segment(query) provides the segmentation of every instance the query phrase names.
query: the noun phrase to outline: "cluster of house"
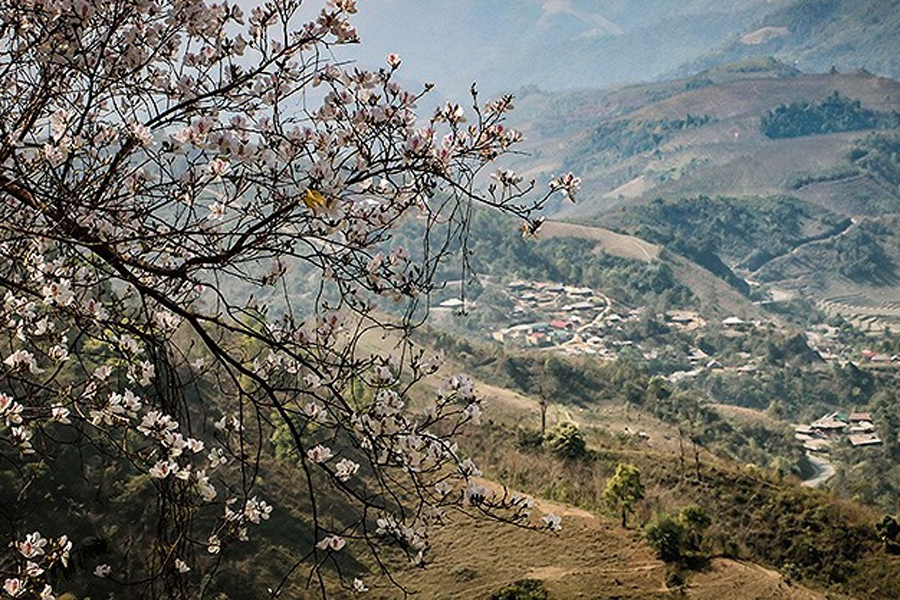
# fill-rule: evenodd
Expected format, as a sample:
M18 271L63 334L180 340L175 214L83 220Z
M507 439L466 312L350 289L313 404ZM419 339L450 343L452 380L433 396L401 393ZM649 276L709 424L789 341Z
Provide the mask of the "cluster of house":
M568 320L555 319L548 322L525 323L492 332L492 339L502 343L511 343L520 342L525 345L535 347L547 347L562 344L573 338L574 321Z
M665 318L666 322L684 331L689 331L697 329L705 325L706 321L696 312L683 310L674 310L666 313Z
M515 312L526 312L530 309L544 309L569 313L593 310L598 304L605 306L606 300L589 287L578 287L549 282L537 282L521 280L511 282L507 286L507 290L516 302Z
M794 430L796 439L803 443L805 449L814 452L827 452L834 443L845 440L854 448L878 445L882 444L882 440L878 436L873 422L871 413L861 412L847 414L837 412L826 415L807 425L797 425Z
M823 360L843 364L849 363L862 364L868 364L874 367L900 367L900 355L884 353L865 348L858 352L851 346L841 343L840 339L840 330L835 327L823 324L814 327L805 332L807 343L811 349L817 352Z
M610 358L615 357L615 351L606 347L604 333L611 329L638 318L641 310L618 313L613 311L612 302L608 297L588 287L569 286L556 283L519 280L507 284L507 291L515 304L511 315L512 321L523 320L528 321L494 331L491 337L500 343L542 348L554 347L570 354L590 354Z
M731 316L726 318L721 322L726 332L736 334L748 332L762 324L760 321L748 321L736 316Z
M732 371L747 374L755 374L758 370L758 366L752 362L752 355L748 353L741 353L737 356L746 361L744 365L733 367L726 367L718 360L700 348L692 347L686 357L691 366L690 370L675 371L666 377L670 382L675 383L695 378L707 371L712 370ZM688 331L706 324L697 314L679 310L677 313L667 313L666 320ZM741 335L760 325L759 322L746 321L736 316L731 316L721 322L724 331L731 335Z

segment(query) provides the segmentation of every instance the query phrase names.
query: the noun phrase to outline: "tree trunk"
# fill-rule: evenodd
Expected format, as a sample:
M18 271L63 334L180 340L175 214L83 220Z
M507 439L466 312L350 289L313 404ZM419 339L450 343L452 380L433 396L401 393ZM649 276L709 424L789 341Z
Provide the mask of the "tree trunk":
M540 401L541 421L541 433L543 437L545 435L546 425L546 415L548 404L546 400L542 398Z
M627 527L626 518L627 520L627 512L625 507L623 507L622 510L622 527L625 528Z
M697 481L701 481L701 473L700 450L696 442L697 441L692 440L694 450L695 466Z

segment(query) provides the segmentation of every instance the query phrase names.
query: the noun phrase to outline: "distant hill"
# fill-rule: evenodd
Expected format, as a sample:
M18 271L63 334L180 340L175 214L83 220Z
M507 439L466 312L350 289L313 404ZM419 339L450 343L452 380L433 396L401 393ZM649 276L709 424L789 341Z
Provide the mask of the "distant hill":
M886 327L900 329L900 236L897 232L900 218L895 215L860 220L838 235L798 246L791 251L766 263L752 276L783 294L801 295L818 299L819 305L827 314L840 314L863 330L880 331Z
M681 73L691 72L726 62L752 57L773 56L807 72L821 72L829 70L833 66L842 71L863 68L877 74L895 77L900 76L900 5L892 0L800 0L779 8L733 37L723 46L682 68Z
M896 185L882 185L874 174L854 164L849 155L871 131L887 132L879 119L871 130L862 121L857 130L771 139L762 130L761 121L777 108L805 102L816 107L836 92L849 103L858 101L865 114L887 115L883 123L893 123L900 108L900 82L863 73L805 75L769 58L716 67L688 78L611 89L553 94L527 90L520 99L516 124L524 130L533 154L516 165L517 170L539 179L562 170L576 170L584 181L584 195L576 206L560 204L558 217L581 219L619 206L659 198L685 197L702 194L735 196L792 194L844 214L877 214L900 207Z
M865 220L867 229L890 221L900 210L900 82L863 72L806 74L768 57L721 65L689 77L663 82L572 93L547 93L528 89L519 100L519 124L535 151L514 166L518 171L540 180L560 171L574 170L584 181L578 204L562 203L550 207L552 219L608 228L663 247L708 272L752 300L805 298L829 313L839 313L867 327L900 326L900 317L892 297L900 292L893 265L898 264L895 241L880 233L858 234L851 221ZM689 288L699 278L675 272Z
M385 52L396 51L404 57L403 77L419 82L434 81L437 95L463 97L475 80L486 93L508 91L531 85L550 90L571 89L650 80L716 48L772 9L769 0L610 0L600 3L589 0L458 0L385 0L375 3L361 3L356 20L363 42L357 55L362 63L382 62Z
M530 86L553 91L600 87L683 76L731 62L772 56L805 72L825 72L834 65L843 72L863 67L876 74L900 77L900 12L894 0L637 0L494 0L487 2L480 0L381 0L375 3L362 3L355 19L364 43L355 50L340 49L339 58L354 58L367 65L380 64L387 52L399 52L405 60L401 74L411 86L433 81L438 87L424 103L428 104L447 98L465 99L470 85L476 81L485 93L494 94Z

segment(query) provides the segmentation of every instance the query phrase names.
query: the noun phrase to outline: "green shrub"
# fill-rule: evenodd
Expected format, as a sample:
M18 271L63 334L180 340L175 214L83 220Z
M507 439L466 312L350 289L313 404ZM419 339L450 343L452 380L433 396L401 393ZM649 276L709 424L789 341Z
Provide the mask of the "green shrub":
M627 515L633 512L635 504L644 498L644 489L640 475L640 471L635 465L620 463L617 467L614 475L607 480L604 497L610 508L620 510L622 527L627 527Z
M557 425L552 432L547 435L546 444L557 454L565 458L575 459L585 456L587 451L586 444L583 436L577 426L572 423L564 422Z
M685 535L685 529L681 522L665 512L657 512L644 528L643 536L645 540L654 550L659 558L666 562L675 562L681 558Z
M701 548L705 531L711 523L711 519L703 508L695 505L683 507L679 514L678 519L683 528L684 533L683 540L686 548L698 552Z
M524 579L505 586L491 596L491 600L548 600L549 594L541 581L532 579Z

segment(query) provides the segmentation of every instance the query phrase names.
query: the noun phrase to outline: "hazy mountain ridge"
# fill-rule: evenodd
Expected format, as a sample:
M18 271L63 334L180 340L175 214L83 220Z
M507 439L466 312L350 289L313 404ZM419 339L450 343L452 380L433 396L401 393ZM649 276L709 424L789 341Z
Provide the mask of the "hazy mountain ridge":
M817 72L827 71L833 66L840 70L864 68L877 74L900 77L900 5L893 1L877 0L800 0L775 10L762 19L736 34L726 44L696 61L692 61L675 73L684 74L726 62L752 57L772 56L796 66L804 71Z
M738 60L771 56L807 72L824 72L834 65L841 71L865 68L877 74L900 76L900 11L894 2L881 0L692 0L677 3L655 0L593 2L586 0L497 0L489 2L462 0L450 4L433 0L382 0L359 13L357 20L367 53L358 59L368 63L393 50L406 58L403 75L412 83L436 82L438 97L463 98L472 82L478 82L484 91L492 94L532 85L549 91L656 80L661 77L682 76ZM446 56L454 56L453 67L448 70Z
M772 5L766 0L693 0L675 3L658 0L592 2L587 0L503 0L488 2L469 0L448 3L435 0L386 0L359 13L357 20L366 49L364 61L377 60L384 52L397 51L406 59L403 75L413 82L435 81L442 96L460 97L475 80L486 92L508 91L532 84L544 89L570 89L652 79L725 43L731 35L764 16ZM447 69L446 56L455 56L453 69Z

